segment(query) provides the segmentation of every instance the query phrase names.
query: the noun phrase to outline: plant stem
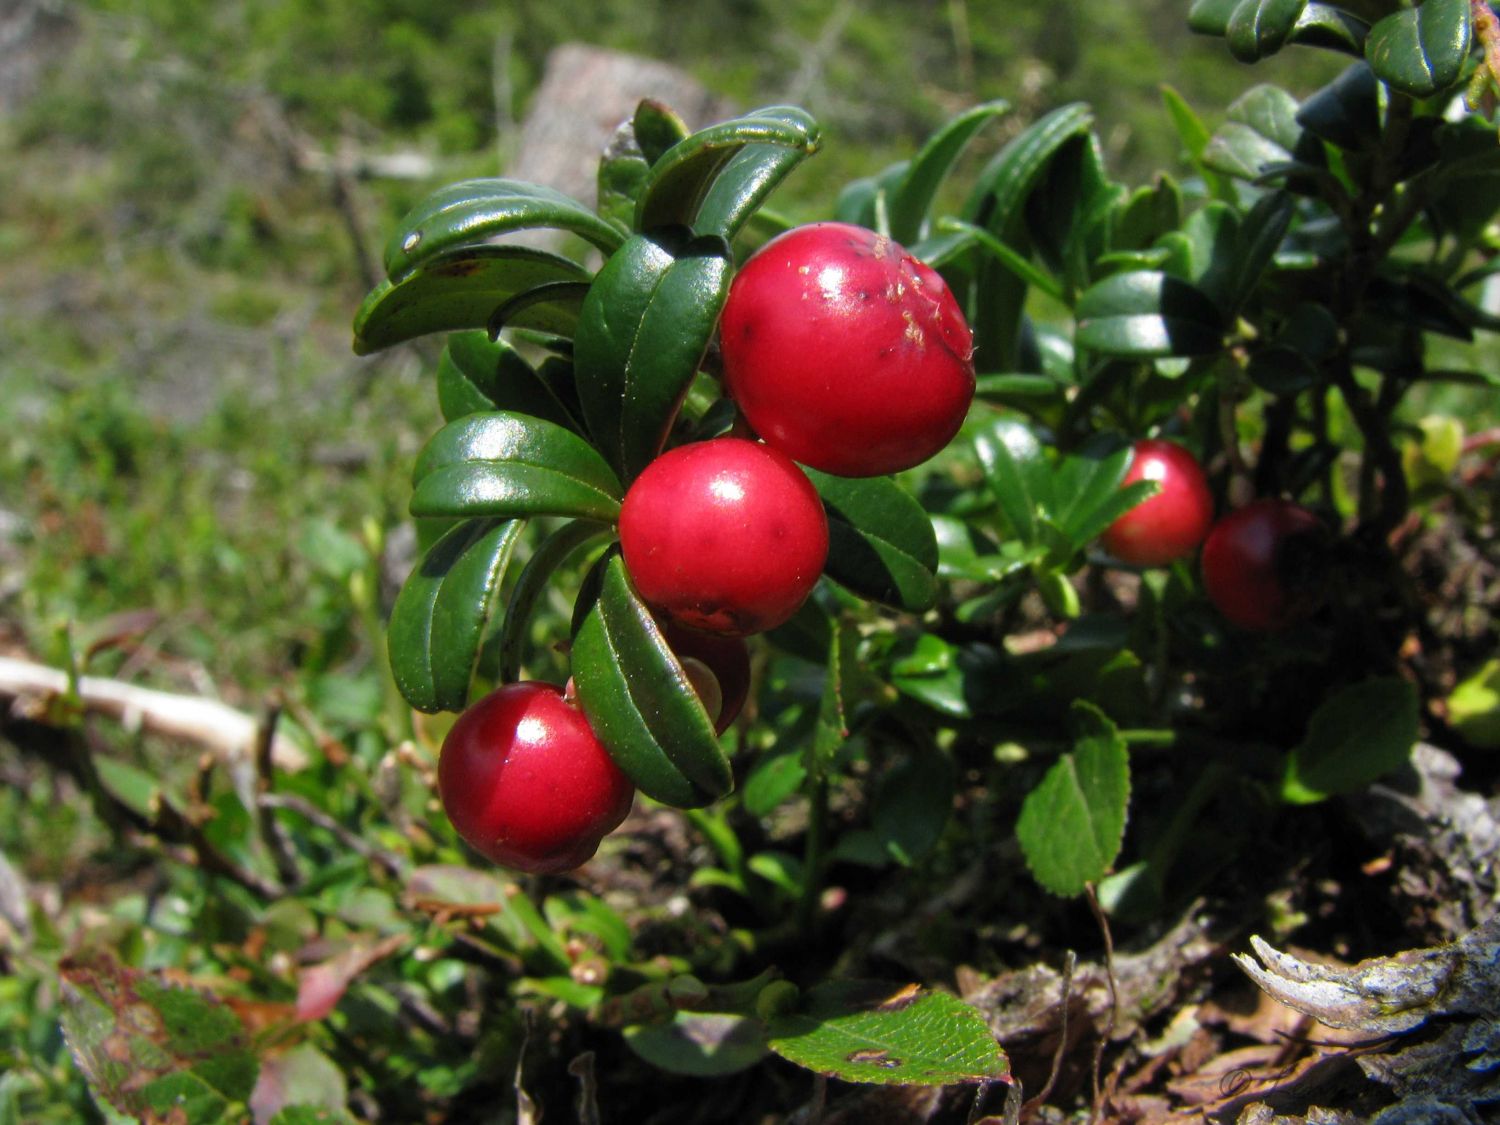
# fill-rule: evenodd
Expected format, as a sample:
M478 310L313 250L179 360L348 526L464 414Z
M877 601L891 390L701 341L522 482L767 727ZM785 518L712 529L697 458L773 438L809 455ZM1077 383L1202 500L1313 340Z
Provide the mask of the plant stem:
M822 887L821 870L826 839L826 826L828 802L828 784L825 777L819 776L809 791L809 820L803 860L803 876L802 891L797 910L798 929L804 940L811 939L816 923Z

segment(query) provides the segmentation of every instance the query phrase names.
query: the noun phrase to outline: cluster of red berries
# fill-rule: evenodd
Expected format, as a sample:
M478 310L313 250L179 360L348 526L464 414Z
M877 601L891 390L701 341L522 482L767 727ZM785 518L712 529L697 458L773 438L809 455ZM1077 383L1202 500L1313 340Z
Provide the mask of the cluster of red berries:
M834 475L860 477L895 473L928 460L958 432L975 392L972 337L962 312L941 276L884 235L848 224L822 223L794 229L768 242L737 272L722 313L719 334L725 386L748 428L761 438L726 436L679 446L660 455L635 478L624 497L619 523L621 554L639 596L658 616L666 640L720 732L736 717L749 687L749 656L742 638L783 624L801 607L824 569L830 540L823 502L798 462ZM498 689L463 713L444 742L439 767L440 798L460 835L486 857L531 873L564 871L585 862L629 812L634 789L566 694L552 685L521 682Z
M1189 451L1167 440L1149 440L1136 443L1124 484L1145 480L1157 482L1159 491L1115 521L1103 536L1103 544L1117 559L1135 566L1162 566L1190 556L1201 546L1200 566L1206 595L1226 620L1249 631L1279 630L1306 616L1317 604L1319 591L1316 572L1324 526L1311 511L1291 501L1274 498L1258 499L1215 521L1213 499L1199 464Z

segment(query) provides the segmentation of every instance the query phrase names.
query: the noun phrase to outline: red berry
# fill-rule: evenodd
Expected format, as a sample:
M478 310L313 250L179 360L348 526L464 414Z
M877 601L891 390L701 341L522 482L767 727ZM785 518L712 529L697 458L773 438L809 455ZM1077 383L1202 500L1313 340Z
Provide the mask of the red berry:
M752 257L733 279L719 328L727 389L751 426L769 443L803 464L834 474L858 477L897 472L923 462L945 446L962 424L975 390L972 335L960 307L940 276L889 238L858 226L829 222L800 227L774 238Z
M1270 631L1283 628L1310 614L1322 599L1321 576L1325 531L1321 522L1309 509L1283 499L1260 499L1230 513L1215 523L1204 543L1200 560L1205 590L1211 602L1228 621L1247 630Z
M443 742L438 769L438 787L443 806L460 837L495 863L531 873L557 873L577 867L593 856L603 836L619 825L630 811L635 789L594 734L582 712L565 700L562 691L553 684L529 682L505 685L474 704L460 716Z
M1135 443L1132 460L1123 482L1127 485L1142 480L1157 481L1160 491L1114 521L1101 538L1107 550L1122 562L1141 567L1163 566L1193 554L1206 535L1213 521L1213 499L1201 469L1192 454L1177 444L1163 440L1145 440Z
M624 561L640 595L650 606L681 624L722 635L743 636L773 628L793 615L817 582L827 557L828 529L822 502L808 478L786 455L763 444L739 438L720 438L677 447L654 460L635 480L624 498L619 526Z
M749 651L744 641L738 638L710 634L664 621L662 630L669 646L680 661L714 722L716 732L722 734L739 714L748 696L751 672ZM712 683L700 682L699 676L706 676ZM717 706L709 706L712 700L717 700Z

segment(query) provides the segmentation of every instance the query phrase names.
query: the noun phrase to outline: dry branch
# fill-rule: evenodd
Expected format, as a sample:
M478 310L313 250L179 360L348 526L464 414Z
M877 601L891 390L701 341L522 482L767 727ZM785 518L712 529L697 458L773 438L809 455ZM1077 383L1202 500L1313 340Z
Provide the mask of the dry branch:
M253 762L262 724L254 717L218 701L144 688L113 679L84 676L77 681L77 701L86 715L101 715L121 723L127 728L186 742L207 749L227 766L240 767ZM11 714L32 719L41 716L49 702L68 694L68 677L64 671L29 661L0 657L0 700L6 701ZM307 764L306 753L287 736L273 736L270 755L276 767L296 771Z

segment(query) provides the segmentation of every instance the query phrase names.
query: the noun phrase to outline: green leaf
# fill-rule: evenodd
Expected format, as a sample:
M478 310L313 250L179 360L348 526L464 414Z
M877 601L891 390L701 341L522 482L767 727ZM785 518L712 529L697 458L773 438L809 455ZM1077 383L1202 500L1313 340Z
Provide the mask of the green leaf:
M557 395L515 348L502 341L492 342L484 332L472 331L451 334L439 360L436 379L439 404L445 421L451 422L471 414L503 410L537 417L578 432L581 426Z
M1028 427L1017 420L996 419L977 431L973 438L976 451L991 492L996 499L1012 535L1024 544L1034 544L1041 538L1037 514L1051 509L1052 501L1052 471L1042 444Z
M565 299L534 303L512 320L512 324L570 336L578 321L577 289L559 290L548 288L559 284L576 286L588 281L590 272L568 258L542 250L513 245L462 246L425 259L398 279L383 281L367 295L354 319L354 352L363 356L426 334L487 327L497 309L523 295L540 290L547 294L567 295Z
M1031 249L1024 204L1042 180L1051 161L1068 145L1085 141L1094 121L1089 106L1077 102L1049 112L1008 143L982 170L959 218L989 231L999 242L1024 257ZM968 296L967 306L978 352L992 368L1016 369L1027 285L998 260L982 260L977 264L972 292Z
M394 603L386 636L393 676L401 695L416 709L424 712L459 711L467 706L470 686L487 630L496 609L501 581L523 526L523 521L469 520L452 529L427 552L407 580Z
M692 229L696 235L721 237L727 241L733 240L776 188L812 153L807 148L793 148L778 144L758 143L747 145L727 160L717 174L698 208Z
M734 784L729 765L714 733L714 726L652 616L631 587L622 558L613 553L604 565L598 596L584 617L574 639L571 666L580 704L599 739L642 792L660 802L682 808L701 807L728 794Z
M632 119L633 133L647 162L654 165L674 146L689 136L691 132L684 120L673 110L662 102L647 98L639 102Z
M801 789L808 773L802 755L794 752L770 754L756 763L746 779L741 791L741 800L747 812L756 817L766 817L783 802Z
M936 846L951 816L956 784L956 774L953 759L937 750L914 750L910 755L882 776L874 798L871 816L873 829L886 854L900 863L908 866L923 858Z
M679 231L636 236L604 266L589 293L575 343L575 367L581 401L591 434L610 462L627 482L659 454L710 340L728 292L732 269L727 246L721 238L684 239Z
M1036 881L1053 894L1066 897L1081 894L1086 885L1103 879L1118 856L1123 837L1130 790L1128 750L1112 722L1093 705L1077 700L1070 711L1077 733L1072 752L1063 755L1024 800L1016 830L1026 861Z
M1419 732L1419 699L1415 685L1398 677L1381 677L1346 686L1325 700L1313 714L1302 742L1290 752L1282 788L1282 798L1293 803L1313 803L1334 794L1355 792L1407 762Z
M1226 121L1204 149L1202 160L1208 167L1238 179L1257 180L1268 167L1293 163L1301 138L1301 129L1297 122L1298 102L1286 91L1271 85L1254 86L1230 105Z
M829 523L829 552L825 572L842 585L863 597L913 612L922 612L934 604L937 591L935 575L938 559L936 539L928 516L912 495L890 478L843 478L808 469L807 473L823 500Z
M1104 354L1133 358L1208 355L1221 349L1224 326L1218 308L1204 292L1189 283L1159 271L1136 271L1110 276L1080 295L1076 311L1078 345Z
M1424 0L1419 6L1394 12L1375 23L1365 44L1366 58L1377 77L1398 90L1416 97L1427 97L1458 83L1469 54L1472 40L1472 13L1469 0Z
M1306 0L1242 0L1234 6L1225 30L1226 41L1232 54L1241 62L1254 62L1277 52L1287 41L1305 6Z
M1470 745L1487 750L1500 749L1500 659L1491 659L1455 687L1447 699L1448 721Z
M1235 196L1235 190L1230 180L1206 165L1202 159L1212 134L1185 99L1172 86L1162 85L1161 92L1166 108L1190 161L1201 178L1210 196L1223 200L1232 200Z
M766 1029L769 1049L792 1063L827 1076L858 1083L935 1086L998 1080L1008 1075L1008 1064L981 1013L949 994L857 981L831 981L810 989L798 1011L771 1019Z
M813 736L807 743L803 760L807 775L816 780L822 779L832 767L837 753L849 737L848 715L850 710L851 686L858 668L857 649L859 636L851 623L841 623L831 630L824 669L824 679Z
M759 1021L748 1017L724 1013L678 1012L670 1021L632 1026L622 1032L627 1045L646 1062L668 1073L700 1078L715 1078L737 1073L757 1064L764 1058L767 1048L763 1028Z
M635 229L643 232L666 226L678 225L696 229L700 211L715 181L729 161L749 145L770 145L798 151L805 157L819 148L821 131L814 119L801 109L788 106L773 106L715 125L684 138L659 158L653 165L638 205ZM718 210L721 217L728 210L720 203Z
M930 137L917 154L905 167L904 173L888 200L887 209L890 236L899 243L909 246L924 236L930 209L942 184L953 166L975 135L990 121L1008 112L1010 104L1003 100L994 100L974 107L952 118Z
M555 531L540 543L528 559L514 585L506 610L504 622L497 640L495 678L500 682L512 682L519 679L533 615L557 570L571 558L588 548L595 547L611 532L608 528L588 520L574 520Z
M554 515L587 518L611 524L618 516L621 491L618 479L592 446L572 431L542 419L505 411L470 414L446 425L429 442L417 459L410 510L414 516L505 516Z
M634 118L618 125L602 152L596 175L597 210L600 216L621 231L630 231L640 195L649 177L651 161L644 153L637 138Z
M559 229L578 235L608 255L624 241L620 232L578 201L549 187L515 180L494 178L466 180L445 186L421 201L399 224L386 245L384 263L388 278L394 283L452 250L492 243L500 236L519 230L541 228Z
M1305 130L1346 150L1361 151L1375 148L1380 136L1380 104L1379 85L1369 65L1361 60L1346 68L1338 77L1305 100L1297 112L1296 121Z
M170 987L149 974L126 968L106 956L64 959L58 967L62 980L62 1030L74 1059L98 1098L117 1111L142 1120L168 1120L169 1113L207 1125L243 1121L259 1068L243 1025L231 1009L210 995L188 988Z

